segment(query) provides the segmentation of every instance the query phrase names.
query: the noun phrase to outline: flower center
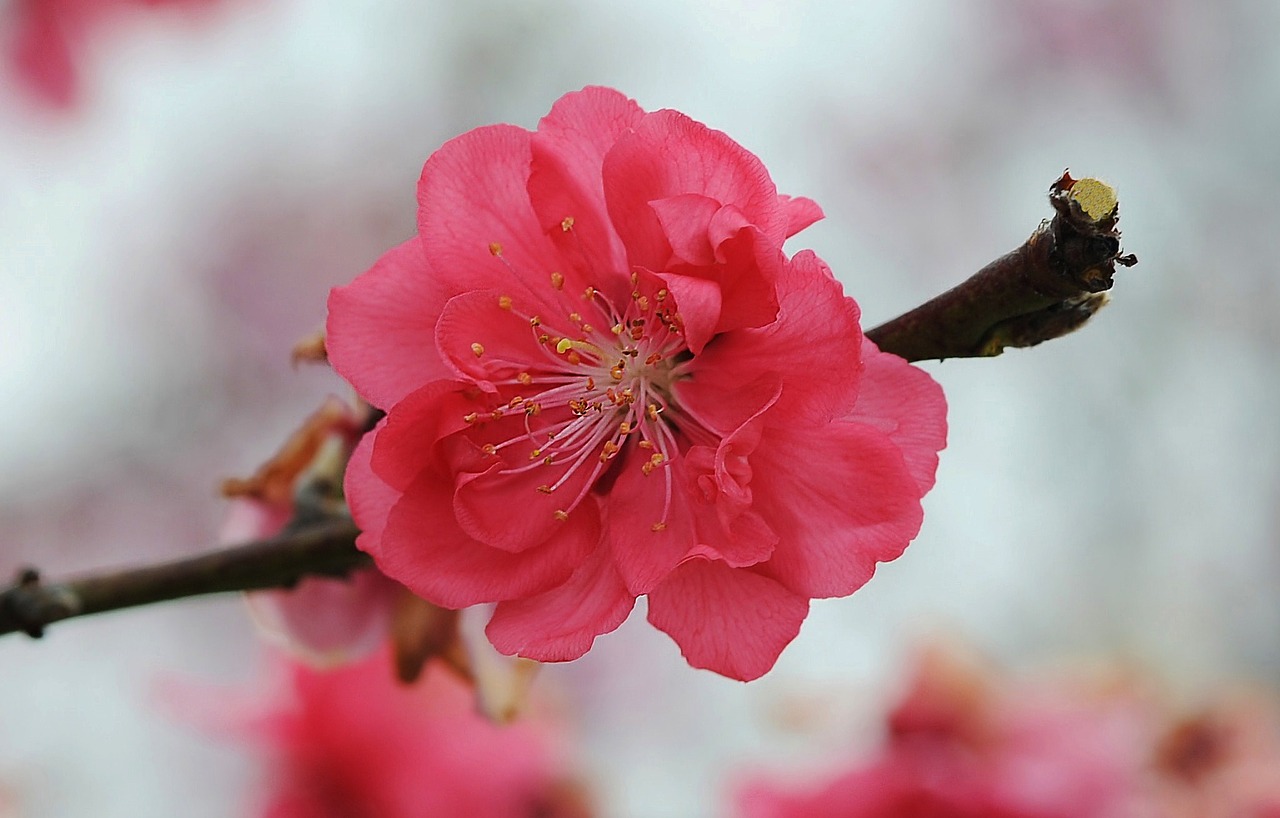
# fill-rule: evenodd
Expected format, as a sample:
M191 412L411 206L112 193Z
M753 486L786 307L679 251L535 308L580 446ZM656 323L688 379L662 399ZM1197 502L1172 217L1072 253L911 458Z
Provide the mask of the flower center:
M660 471L665 484L663 514L653 525L654 532L666 528L673 490L669 461L678 449L672 422L680 413L673 399L672 385L687 374L684 364L690 358L680 317L673 309L668 290L632 274L630 298L620 307L594 286L585 288L579 303L563 292L565 280L561 273L551 273L550 285L564 312L556 317L524 313L510 296L500 296L498 306L527 323L540 354L511 379L496 382L502 404L488 413L472 412L465 417L469 425L487 427L472 437L487 455L503 460L502 475L540 472L544 481L529 480L539 493L552 494L564 491L569 495L553 514L564 521L617 459L617 468L638 468L646 478ZM479 357L486 355L483 343L472 343L472 351Z

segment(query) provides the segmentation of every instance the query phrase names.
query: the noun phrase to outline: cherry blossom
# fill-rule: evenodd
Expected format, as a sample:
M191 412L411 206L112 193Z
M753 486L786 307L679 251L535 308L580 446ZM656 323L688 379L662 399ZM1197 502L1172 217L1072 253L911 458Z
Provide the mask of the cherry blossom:
M479 128L445 143L426 163L419 184L419 232L329 299L328 347L333 367L388 417L358 445L346 474L346 495L366 549L384 572L432 603L453 608L497 602L486 633L499 650L542 661L572 660L627 618L638 596L648 595L648 620L673 638L691 664L746 681L766 673L798 631L813 598L847 596L871 578L877 563L898 557L922 525L921 497L930 489L945 434L945 401L929 376L862 338L856 304L814 252L785 255L782 242L822 216L816 203L779 194L760 160L725 135L670 109L647 113L615 90L588 88L560 99L534 132L506 124Z

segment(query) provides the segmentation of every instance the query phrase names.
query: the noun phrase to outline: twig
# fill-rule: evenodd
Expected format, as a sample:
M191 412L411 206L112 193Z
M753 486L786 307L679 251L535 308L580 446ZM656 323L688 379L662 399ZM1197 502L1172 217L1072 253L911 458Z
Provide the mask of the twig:
M994 356L1008 347L1031 346L1063 335L1079 327L1105 303L1116 265L1129 266L1137 262L1132 255L1120 255L1120 236L1115 227L1119 212L1113 189L1094 179L1075 180L1065 173L1051 188L1050 200L1058 215L1041 225L1021 247L989 264L963 284L866 334L882 348L912 361L937 358ZM342 576L373 562L354 545L358 530L349 520L332 518L323 504L301 503L294 524L279 536L158 565L100 573L54 584L44 584L34 569L24 570L15 585L0 592L0 635L19 631L38 638L49 624L65 619L199 595L292 586L305 575ZM314 505L318 513L303 513Z
M349 520L332 520L289 530L274 538L256 541L176 561L130 569L105 572L53 584L44 584L34 569L23 570L16 584L0 593L0 635L21 631L38 639L47 625L61 620L181 598L208 594L291 586L306 575L344 576L356 568L372 564L370 558L354 547L357 529Z
M1007 347L1028 347L1066 334L1081 326L1107 302L1116 264L1127 267L1137 263L1134 255L1120 255L1120 235L1117 229L1118 203L1113 188L1095 179L1074 180L1066 172L1050 189L1050 201L1057 213L1051 221L1043 222L1021 247L992 262L963 283L915 309L866 333L882 349L911 361L999 355Z

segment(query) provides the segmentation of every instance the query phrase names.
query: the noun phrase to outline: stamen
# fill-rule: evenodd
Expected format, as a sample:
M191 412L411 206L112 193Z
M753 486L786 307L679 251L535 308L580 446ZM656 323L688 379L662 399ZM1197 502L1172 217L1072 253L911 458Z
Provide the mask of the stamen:
M561 228L563 232L569 232L573 228L574 224L574 218L571 216L566 216L561 223Z
M568 520L568 513L563 510L557 510L553 512L553 516L558 520L563 522Z
M562 273L558 272L552 272L550 276L552 287L557 290L562 290L564 283L564 277Z
M513 305L513 299L509 296L503 295L498 298L498 306L504 310L511 310Z
M488 249L491 254L496 257L501 255L503 249L501 244L497 242L492 242L488 244Z
M473 342L470 346L472 352L477 358L481 357L485 353L485 349L482 344L477 342Z

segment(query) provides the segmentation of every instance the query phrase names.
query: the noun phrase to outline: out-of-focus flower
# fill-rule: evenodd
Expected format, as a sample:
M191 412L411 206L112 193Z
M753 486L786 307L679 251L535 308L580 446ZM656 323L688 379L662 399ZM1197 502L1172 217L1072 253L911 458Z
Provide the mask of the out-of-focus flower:
M444 666L431 664L420 683L410 688L395 682L385 650L359 663L324 671L302 664L289 664L287 697L257 722L257 733L269 752L266 803L259 814L266 818L567 818L589 818L583 793L566 775L565 747L553 721L533 714L515 725L499 727L475 712L469 688Z
M75 103L80 85L78 62L85 41L110 18L129 7L190 6L208 5L214 0L13 0L0 7L0 36L6 37L3 45L8 69L31 94L49 105L65 109Z
M346 474L346 494L366 549L384 571L433 603L452 608L498 602L486 633L499 650L544 661L573 660L626 618L639 595L648 595L650 622L674 638L691 664L746 681L764 674L797 633L812 598L849 595L872 576L877 562L896 558L920 528L922 495L930 488L945 435L945 401L929 376L862 339L857 306L812 251L787 259L781 243L822 216L814 202L779 195L761 161L724 135L671 110L648 113L614 90L589 88L561 98L533 133L507 124L481 128L448 142L427 161L419 185L419 232L330 299L328 348L332 365L388 417L357 448Z
M737 792L737 814L743 818L888 818L1156 818L1224 816L1275 816L1280 808L1280 734L1273 714L1261 705L1216 707L1207 715L1184 721L1169 718L1168 709L1130 677L1089 684L1059 678L1036 684L997 678L991 671L953 653L934 650L925 655L904 699L888 717L886 743L876 755L811 786L781 785L755 779Z
M298 492L307 492L307 503L318 504L329 502L340 508L341 498L337 491L344 465L360 433L360 414L338 399L330 398L302 424L277 454L248 479L224 481L223 492L233 500L221 533L222 542L229 543L268 538L278 534L295 516ZM373 568L355 571L349 578L307 577L290 590L256 592L247 597L261 627L275 641L312 661L325 665L361 657L383 642L390 629L396 598L404 588Z

